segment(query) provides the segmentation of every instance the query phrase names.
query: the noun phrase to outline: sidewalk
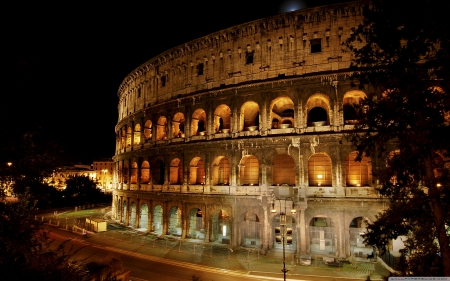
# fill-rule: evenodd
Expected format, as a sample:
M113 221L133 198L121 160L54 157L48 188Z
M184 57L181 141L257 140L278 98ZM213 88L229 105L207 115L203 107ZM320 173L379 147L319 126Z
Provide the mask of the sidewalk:
M181 240L177 237L167 236L163 239L151 234L144 234L138 230L125 227L108 219L108 228L106 232L96 233L88 232L87 239L90 243L101 245L129 252L131 256L136 253L164 259L210 267L219 268L223 270L230 270L257 276L262 276L283 279L283 266L282 251L271 251L263 256L257 249L240 247L230 250L229 245L218 243L206 243L202 240L186 239ZM330 267L321 261L313 260L311 266L296 265L292 260L293 254L287 251L285 266L288 271L286 275L289 280L303 279L307 276L365 280L383 280L383 276L388 276L390 272L377 262L364 262L353 264L344 264L342 268ZM65 228L65 221L68 221L68 228L72 227L69 220L75 221L72 217L96 217L103 218L105 213L97 212L88 210L73 212L67 212L59 215L60 228ZM43 221L49 222L47 216ZM64 219L68 216L72 219Z

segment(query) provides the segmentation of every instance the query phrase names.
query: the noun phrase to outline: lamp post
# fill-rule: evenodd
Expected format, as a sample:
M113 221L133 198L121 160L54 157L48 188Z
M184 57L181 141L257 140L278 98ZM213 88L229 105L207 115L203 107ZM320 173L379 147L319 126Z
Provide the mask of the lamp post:
M280 212L280 230L282 239L283 259L283 268L281 271L283 272L284 280L285 281L286 279L286 272L290 270L287 270L285 265L286 261L285 256L286 236L287 232L286 231L286 217L287 217L286 213L286 209L287 201L292 201L292 205L291 212L293 214L297 213L296 212L293 198L289 197L286 198L274 198L272 205L271 213L276 213L277 211L275 208L275 200L278 200L280 204L280 209L281 211L281 201L283 200L285 201L284 212Z

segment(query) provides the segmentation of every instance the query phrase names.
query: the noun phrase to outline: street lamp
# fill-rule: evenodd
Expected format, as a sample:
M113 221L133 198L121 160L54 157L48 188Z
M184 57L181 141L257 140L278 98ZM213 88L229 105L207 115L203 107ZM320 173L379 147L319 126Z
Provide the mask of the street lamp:
M292 201L292 204L291 213L294 214L296 213L295 206L293 198L289 197L285 198L274 198L274 202L273 200L272 205L271 213L276 213L277 211L275 208L275 200L278 200L280 204L280 211L281 209L281 200L285 200L284 212L280 212L280 230L282 239L281 244L282 242L283 254L283 267L282 271L284 275L284 280L286 280L286 274L287 270L285 264L286 261L285 256L285 248L287 231L286 222L286 206L287 201ZM292 243L292 240L289 242Z

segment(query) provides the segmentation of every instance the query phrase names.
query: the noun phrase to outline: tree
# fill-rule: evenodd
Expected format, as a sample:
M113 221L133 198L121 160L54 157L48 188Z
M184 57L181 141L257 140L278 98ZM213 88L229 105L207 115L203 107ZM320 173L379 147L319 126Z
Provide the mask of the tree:
M361 125L356 126L360 131L349 136L356 146L360 157L364 154L376 154L381 160L374 172L380 180L379 193L390 200L390 206L377 216L377 220L368 226L368 231L364 237L367 244L377 245L383 252L391 240L401 235L407 235L401 268L402 274L409 275L441 275L450 276L450 255L449 236L446 229L450 223L450 210L449 206L450 190L448 157L450 150L450 113L450 92L449 85L450 55L449 24L446 13L449 7L448 2L435 0L422 1L419 5L413 5L408 1L397 1L375 0L367 3L364 13L364 22L357 27L352 35L344 44L353 57L352 66L355 84L369 92L368 98L361 102Z
M64 192L65 195L71 203L79 204L103 202L104 198L104 194L98 189L95 181L86 176L74 176L66 181L66 188Z
M50 246L52 242L49 238L48 233L42 227L42 222L35 218L35 211L34 204L29 200L30 196L21 196L18 202L8 202L0 201L0 276L5 280L78 280L82 280L84 273L83 265L81 260L72 260L73 252L64 250L64 243L58 246L53 251Z

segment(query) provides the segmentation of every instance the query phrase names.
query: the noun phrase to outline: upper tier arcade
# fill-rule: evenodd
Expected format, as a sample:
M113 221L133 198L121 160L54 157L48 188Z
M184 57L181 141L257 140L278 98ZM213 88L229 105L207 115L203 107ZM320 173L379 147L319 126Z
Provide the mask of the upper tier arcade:
M220 91L237 85L296 77L306 77L310 75L344 72L350 65L350 55L342 51L342 43L362 19L363 6L368 2L349 3L298 10L242 24L207 35L171 49L153 58L132 71L121 84L118 91L119 101L119 121L134 113L174 99L181 99L188 96L195 99L195 95L213 91Z

